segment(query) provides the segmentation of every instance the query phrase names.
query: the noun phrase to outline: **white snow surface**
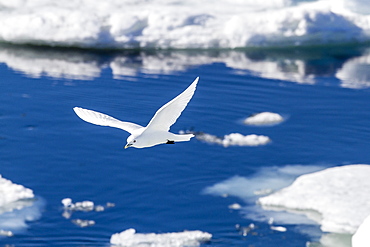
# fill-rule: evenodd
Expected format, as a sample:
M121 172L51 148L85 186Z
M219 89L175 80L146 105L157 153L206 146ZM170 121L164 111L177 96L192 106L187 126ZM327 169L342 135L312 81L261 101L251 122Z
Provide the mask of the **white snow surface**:
M226 48L262 46L308 45L355 42L362 42L370 40L370 8L367 1L361 0L272 0L268 1L240 0L169 1L159 0L109 0L105 1L83 0L56 1L50 0L0 0L0 41L22 44L38 44L54 46L68 46L98 48Z
M368 247L370 243L370 214L363 222L352 237L352 247Z
M323 231L338 233L354 233L368 215L370 215L370 192L369 194L370 182L369 178L370 172L370 165L358 164L360 165L352 165L330 168L320 171L299 176L291 185L272 194L258 199L258 201L262 206L284 208L289 210L304 211L315 211L319 212L321 217L312 219L318 221Z
M200 231L189 231L170 233L164 233L160 234L150 233L142 234L144 233L136 233L136 230L131 228L119 233L114 234L111 236L110 243L116 245L127 247L177 247L188 246L186 247L195 246L199 246L203 242L209 241L211 239L212 235L208 233Z
M34 195L32 190L24 187L24 186L17 184L16 184L9 180L4 178L0 175L0 213L2 212L1 208L6 206L8 204L24 199L29 199L34 198Z
M277 124L283 121L284 119L280 114L271 112L262 112L260 113L254 114L245 119L243 122L248 125L270 125Z
M13 232L16 232L27 227L27 222L36 220L41 217L41 209L43 206L43 200L39 198L36 201L33 191L30 189L18 184L16 184L9 180L4 178L0 176L0 236L5 236L9 237L13 236Z

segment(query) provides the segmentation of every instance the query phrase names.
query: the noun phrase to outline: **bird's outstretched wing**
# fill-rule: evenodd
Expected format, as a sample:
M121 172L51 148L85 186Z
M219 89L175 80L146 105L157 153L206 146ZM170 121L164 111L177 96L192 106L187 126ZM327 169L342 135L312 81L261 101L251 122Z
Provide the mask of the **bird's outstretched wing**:
M199 78L198 76L189 87L179 95L161 107L155 114L147 126L147 130L164 131L169 131L170 127L174 124L185 108L192 97L195 91Z
M91 110L84 109L79 107L74 107L73 109L76 114L83 120L90 123L97 125L113 127L121 129L126 131L130 133L134 132L133 131L143 127L137 124L128 122L124 122L114 118L105 114L101 113Z

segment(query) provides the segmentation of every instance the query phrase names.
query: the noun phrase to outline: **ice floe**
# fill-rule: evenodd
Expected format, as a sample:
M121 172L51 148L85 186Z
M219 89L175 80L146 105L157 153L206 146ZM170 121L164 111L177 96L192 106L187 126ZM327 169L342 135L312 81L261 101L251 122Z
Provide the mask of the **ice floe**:
M351 234L335 233L323 233L319 228L318 224L322 223L323 216L318 212L311 209L306 210L285 207L277 205L272 207L263 205L256 203L262 197L278 194L294 182L296 178L305 177L305 174L319 174L326 171L326 167L320 166L298 165L289 165L280 167L265 167L261 168L253 175L249 177L235 176L203 189L203 193L213 195L225 197L235 196L246 202L239 210L240 214L247 219L254 221L253 225L261 223L268 224L271 230L278 232L288 231L288 226L294 226L292 229L298 233L311 236L313 240L307 243L308 247L318 246L333 247L346 247L350 245ZM360 178L354 177L352 182L357 180L357 191L354 185L350 185L347 189L348 179L342 179L344 190L338 191L334 183L331 192L325 191L316 191L317 196L313 196L312 200L304 198L300 198L300 205L310 204L315 197L317 201L325 201L334 200L335 195L343 196L338 200L339 207L337 210L335 202L327 203L327 212L331 211L333 216L339 217L339 221L343 218L338 212L346 203L349 211L353 210L352 214L360 214L367 207L364 201L366 198L358 200L367 190L367 182L363 183L362 177L366 177L366 173L363 169L363 173ZM338 173L342 173L343 177L350 177L360 171L350 172L352 166L348 166L348 171L345 165L343 170L339 170ZM319 186L330 188L334 178L320 180L316 180ZM308 197L312 196L310 191L310 187L304 187L300 192ZM249 234L252 230L247 227L239 227L240 234ZM289 201L294 200L287 196L281 200ZM356 229L355 224L348 222L353 226L352 230ZM358 212L352 208L359 208ZM326 192L334 194L329 196ZM324 199L327 195L330 199ZM349 219L346 215L343 219ZM357 216L352 220L356 221ZM353 166L356 170L357 165ZM327 175L331 176L330 171Z
M32 190L21 185L16 184L9 180L4 178L0 174L0 236L7 236L9 237L14 235L14 231L18 231L27 227L27 222L37 220L41 215L42 199L36 199L34 194Z
M297 178L292 185L272 194L258 199L258 203L271 210L271 206L275 207L289 209L299 211L317 211L321 216L311 218L320 224L322 231L338 233L354 233L364 220L370 213L370 195L367 188L370 188L370 180L368 179L370 172L370 165L349 165L339 167L329 168L325 170L303 175Z
M7 204L18 201L24 199L29 199L34 198L34 195L32 190L24 187L24 186L17 184L16 184L9 180L4 178L0 175L0 214L1 212L1 208L6 208L6 204Z
M169 233L163 233L159 234L151 233L136 233L136 229L128 229L120 233L112 234L110 241L111 244L116 245L127 247L134 247L138 246L147 247L166 247L199 246L201 243L211 241L212 235L208 233L200 231L189 231Z
M128 1L113 0L98 2L91 0L74 0L57 2L50 0L18 1L1 0L0 40L8 42L55 46L68 46L98 48L232 48L240 47L310 45L369 41L370 26L369 17L370 12L366 1L354 0L341 1L323 0L310 1L294 0L278 0L263 2L232 0L221 0L216 2L208 0L202 2L191 0L182 2L157 0L147 1Z
M353 234L352 241L352 247L368 247L370 243L370 215L366 217L366 218L359 227L354 235Z
M248 125L272 125L276 124L281 123L284 119L280 114L271 112L263 112L259 113L253 114L252 115L246 118L243 122Z

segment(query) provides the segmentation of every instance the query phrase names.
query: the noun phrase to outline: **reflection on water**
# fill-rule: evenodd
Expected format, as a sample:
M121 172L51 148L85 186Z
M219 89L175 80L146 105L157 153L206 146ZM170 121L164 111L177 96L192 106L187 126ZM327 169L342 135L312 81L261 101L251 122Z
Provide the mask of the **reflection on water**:
M0 235L5 236L9 236L7 237L13 236L13 232L17 232L27 228L27 222L34 221L40 218L42 209L44 205L43 199L39 198L35 199L29 199L19 200L15 202L10 203L0 207Z
M55 78L90 80L99 77L102 70L106 68L111 69L114 79L130 79L139 73L152 74L169 74L185 70L192 67L216 63L221 63L239 73L254 74L263 78L289 81L299 83L313 84L317 83L319 78L330 76L338 79L340 86L351 88L363 88L370 87L370 49L361 47L343 47L305 48L241 50L203 50L181 51L115 51L59 49L40 47L10 46L2 44L0 48L0 62L5 64L13 70L21 72L30 77L48 76Z

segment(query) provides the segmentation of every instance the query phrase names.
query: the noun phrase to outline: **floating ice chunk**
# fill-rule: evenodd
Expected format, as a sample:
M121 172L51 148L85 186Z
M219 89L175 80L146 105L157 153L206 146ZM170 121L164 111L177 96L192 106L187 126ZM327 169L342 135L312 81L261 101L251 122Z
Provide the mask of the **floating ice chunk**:
M222 141L222 145L226 147L231 146L256 146L265 145L272 141L269 137L262 135L258 135L254 134L248 135L245 136L239 133L232 133L228 135L225 135L223 140Z
M276 231L282 232L286 232L287 230L287 228L282 226L270 226L270 229Z
M94 202L90 201L83 201L81 202L77 202L73 205L75 205L75 210L84 211L90 211L94 210L95 206L94 208Z
M259 203L270 208L271 206L302 211L316 211L322 214L320 218L315 217L314 220L321 224L322 231L341 233L354 233L361 223L370 213L370 195L368 191L370 184L369 176L370 172L370 165L348 165L346 166L330 168L317 172L300 176L296 179L292 185L265 197L258 199Z
M199 246L200 243L210 241L212 235L208 233L200 231L187 231L175 233L166 233L158 234L152 233L144 234L136 233L136 229L129 229L119 233L114 234L111 236L110 243L112 244L127 247L134 247L138 246L145 247L166 247Z
M65 208L71 207L72 205L72 199L70 198L64 198L64 200L63 198L61 202Z
M282 116L276 113L268 112L263 112L255 114L254 114L245 119L243 122L248 125L272 125L277 124L283 121L284 119Z
M71 198L63 198L61 202L63 205L65 210L76 211L94 211L92 210L99 211L104 211L106 207L113 207L116 205L113 203L109 203L111 202L106 203L105 207L101 205L95 205L94 202L90 201L85 201L73 203Z
M241 205L237 203L236 203L229 205L228 208L231 209L237 210L241 209Z
M90 201L85 201L73 203L72 199L70 198L65 198L61 200L62 205L63 204L64 211L62 215L62 216L67 219L71 218L73 212L78 211L90 212L91 211L101 212L105 210L107 208L113 207L116 205L113 203L108 202L105 206L101 205L95 205L94 202Z
M18 184L16 184L11 181L1 177L0 174L0 236L5 236L10 237L14 235L14 232L16 232L27 227L26 222L31 221L37 220L41 215L40 208L44 205L41 199L36 200L33 191L30 189Z
M352 247L368 247L370 243L370 215L366 217L366 218L359 227L354 235L353 234L352 241Z
M1 207L5 206L7 204L18 201L18 200L35 198L32 190L24 187L24 186L11 182L11 181L1 177L1 174L0 177L0 214L1 212Z
M90 201L85 201L73 203L71 198L64 198L61 202L66 210L79 211L90 211L94 210L95 206L94 207L94 202Z

